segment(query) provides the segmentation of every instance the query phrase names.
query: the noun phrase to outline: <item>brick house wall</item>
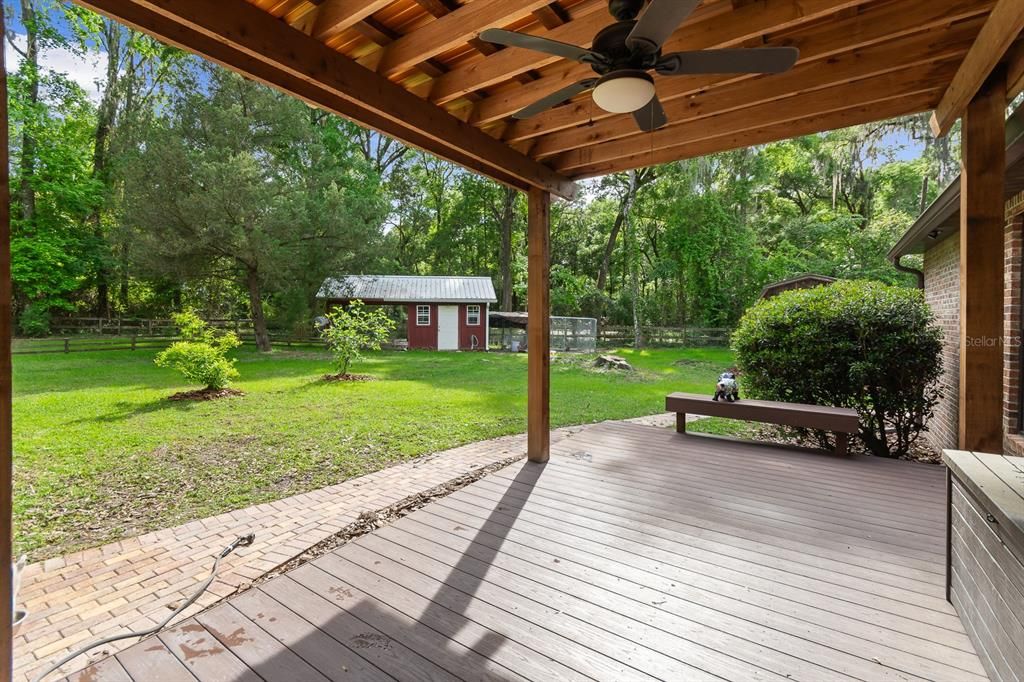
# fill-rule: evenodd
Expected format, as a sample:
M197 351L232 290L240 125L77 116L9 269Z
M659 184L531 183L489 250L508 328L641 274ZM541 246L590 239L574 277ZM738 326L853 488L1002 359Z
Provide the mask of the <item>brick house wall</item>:
M958 447L959 354L959 316L960 294L959 267L959 234L954 234L928 249L924 255L925 297L943 332L943 371L940 381L943 397L937 406L925 436L930 445L937 450ZM1005 454L1024 455L1024 437L1020 433L1019 413L1021 380L1022 295L1024 263L1024 192L1007 201L1006 209L1004 280L1003 385L1003 418L1004 450Z
M928 249L924 254L925 298L943 332L942 373L939 381L943 396L929 422L925 436L929 444L936 450L958 447L958 418L959 364L959 312L960 300L959 277L959 236L954 234Z

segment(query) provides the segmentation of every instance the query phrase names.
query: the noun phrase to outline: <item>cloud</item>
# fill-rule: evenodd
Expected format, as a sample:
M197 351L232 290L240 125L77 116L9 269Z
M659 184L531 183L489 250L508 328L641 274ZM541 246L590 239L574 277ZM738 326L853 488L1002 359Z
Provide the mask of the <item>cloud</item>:
M45 70L64 74L83 88L91 100L98 102L100 98L99 83L105 80L105 66L106 54L102 52L78 55L64 48L51 48L40 53L40 67ZM17 70L23 57L5 40L4 53L8 71ZM19 49L24 49L27 39L25 34L19 33L13 38Z

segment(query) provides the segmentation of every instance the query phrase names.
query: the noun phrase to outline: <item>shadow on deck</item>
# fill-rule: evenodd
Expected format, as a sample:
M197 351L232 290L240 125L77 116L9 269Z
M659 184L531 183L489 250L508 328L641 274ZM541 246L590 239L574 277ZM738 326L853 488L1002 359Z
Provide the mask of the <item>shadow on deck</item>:
M954 610L944 599L945 486L943 468L869 458L847 458L677 435L667 429L608 422L556 444L549 464L515 464L293 571L268 582L70 677L74 680L641 680L984 680L986 676Z

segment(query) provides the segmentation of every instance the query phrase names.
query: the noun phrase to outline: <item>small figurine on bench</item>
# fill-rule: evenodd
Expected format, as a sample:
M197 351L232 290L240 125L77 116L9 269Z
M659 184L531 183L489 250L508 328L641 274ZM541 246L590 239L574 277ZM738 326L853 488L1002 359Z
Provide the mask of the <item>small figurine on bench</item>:
M723 399L729 402L734 402L740 400L738 385L736 378L736 372L733 370L729 370L720 374L716 384L716 388L713 399L715 401Z

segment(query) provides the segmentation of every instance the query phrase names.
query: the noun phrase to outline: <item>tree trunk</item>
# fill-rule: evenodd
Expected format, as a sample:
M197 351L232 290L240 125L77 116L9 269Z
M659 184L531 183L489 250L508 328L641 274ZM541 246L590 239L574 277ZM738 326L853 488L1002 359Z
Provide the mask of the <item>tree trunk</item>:
M515 215L515 204L517 196L517 190L505 187L503 191L500 219L501 238L500 249L500 266L502 297L501 310L508 312L513 310L512 271L512 240Z
M271 351L271 344L263 311L261 296L261 289L258 272L255 268L248 268L246 282L249 295L251 315L256 345L259 351L266 352Z
M620 232L624 222L636 198L639 189L650 182L656 177L654 169L646 168L639 171L631 170L627 172L627 184L623 194L620 199L619 208L606 244L597 280L597 291L605 292L611 265L611 259Z
M20 178L18 193L21 205L21 218L26 225L30 225L35 216L36 196L33 184L36 163L36 141L31 132L31 125L26 125L22 133L21 156L19 160ZM38 68L39 48L37 19L33 0L21 0L22 21L26 30L26 45L24 59L31 76L29 94L29 104L33 109L39 102L39 77Z
M106 81L97 112L97 124L94 140L94 147L92 176L108 186L107 167L107 153L108 141L113 127L119 101L119 68L121 56L121 38L120 27L112 20L104 19L104 41L107 52ZM111 273L108 259L101 254L96 264L96 317L106 317L110 316L110 287ZM90 218L94 235L100 244L106 244L102 223L103 204L95 206Z

